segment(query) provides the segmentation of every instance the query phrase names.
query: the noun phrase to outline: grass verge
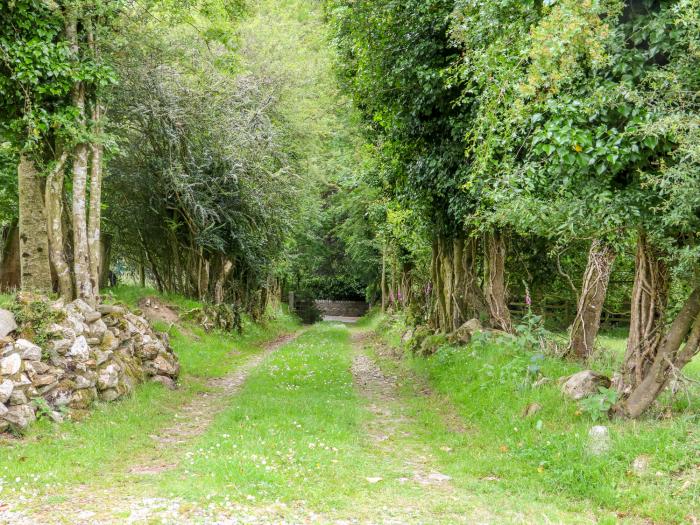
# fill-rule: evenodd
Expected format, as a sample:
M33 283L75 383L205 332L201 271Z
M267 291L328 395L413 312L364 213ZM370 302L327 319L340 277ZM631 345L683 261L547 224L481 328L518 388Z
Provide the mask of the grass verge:
M103 475L130 457L153 446L150 434L170 423L177 409L199 392L205 391L204 378L221 376L229 372L249 356L258 351L263 343L297 327L296 321L288 315L281 315L278 319L269 321L264 325L250 325L242 335L217 332L208 333L193 325L188 325L183 329L171 327L171 343L181 362L180 389L172 392L155 383L141 384L129 398L113 403L99 403L80 420L56 424L42 418L20 439L8 438L0 441L0 494L17 493L24 495L49 493L59 486L88 482L99 482ZM142 296L157 295L154 291L128 287L128 300L116 297L133 306ZM186 298L164 298L166 302L173 299L182 304Z
M440 458L447 473L457 477L467 475L473 479L490 481L488 490L525 494L564 497L572 501L587 501L616 513L617 517L642 516L661 522L681 523L700 515L700 437L696 412L687 410L670 419L649 419L637 421L594 421L575 403L564 399L555 380L580 369L579 364L548 357L541 362L541 372L551 381L535 389L527 376L532 354L507 345L484 343L464 347L443 346L430 358L419 358L407 354L403 364L424 379L433 390L452 404L466 424L466 433L443 436L448 452L441 451ZM605 424L610 430L612 445L610 452L601 456L592 456L588 451L588 432L593 424ZM365 324L384 333L389 343L399 347L400 325L387 326L387 320L378 316ZM638 457L649 464L642 472L635 473L632 464ZM542 408L528 418L523 415L527 406L535 403ZM439 428L431 422L429 412L424 412L426 430Z

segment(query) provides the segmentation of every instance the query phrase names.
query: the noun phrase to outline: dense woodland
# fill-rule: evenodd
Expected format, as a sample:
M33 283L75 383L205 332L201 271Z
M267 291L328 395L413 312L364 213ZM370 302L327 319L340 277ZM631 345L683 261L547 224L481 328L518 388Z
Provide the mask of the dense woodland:
M629 325L628 347L616 381L618 415L640 417L700 350L700 244L700 0L461 0L330 0L323 7L332 38L310 37L314 46L325 46L337 77L299 81L299 72L321 68L297 55L284 64L270 63L246 44L256 33L240 34L239 24L249 5L225 0L5 0L0 5L0 221L3 241L0 286L96 302L111 280L138 281L262 319L290 291L318 298L364 298L383 309L402 312L425 333L452 333L475 317L500 334L539 329L540 323L570 330L565 358L585 360L593 354L602 317L613 311L616 322ZM313 113L319 103L334 108L330 113Z

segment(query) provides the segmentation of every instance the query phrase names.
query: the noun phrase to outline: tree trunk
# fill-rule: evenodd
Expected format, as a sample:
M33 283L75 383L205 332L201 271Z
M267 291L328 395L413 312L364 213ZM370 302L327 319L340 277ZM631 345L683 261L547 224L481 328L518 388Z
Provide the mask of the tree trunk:
M227 279L231 272L233 268L233 262L226 258L222 258L222 262L219 274L216 281L214 289L214 303L218 305L224 303L224 287Z
M486 301L488 307L490 320L492 327L511 333L513 331L511 318L507 303L507 292L505 278L505 267L506 249L505 240L500 232L494 231L486 236L485 247L486 251L485 264L485 281L484 285Z
M599 330L602 311L606 296L611 272L616 255L615 251L607 244L598 240L594 240L590 248L587 266L583 278L581 293L579 298L576 316L572 325L568 353L572 354L581 359L589 357L593 353L596 336Z
M101 255L101 245L100 241L101 233L101 198L102 176L102 146L98 144L91 144L90 148L91 154L90 191L89 216L87 230L87 240L89 251L89 260L90 276L92 291L95 297L99 295L100 277L102 264ZM93 119L96 123L100 121L100 113L98 108L93 113Z
M63 194L65 173L64 169L68 154L64 152L59 159L57 164L47 177L45 192L46 213L50 252L50 261L53 266L58 284L58 290L61 297L67 301L72 301L74 292L70 267L66 259L64 248L63 215Z
M644 368L643 373L639 381L635 383L630 392L616 408L617 412L632 418L638 417L647 410L665 388L672 377L680 372L684 366L695 357L700 349L700 288L696 288L691 294L664 337L655 348L655 355L649 355L645 357L648 363ZM630 366L625 363L625 372ZM635 374L640 368L636 367L634 370Z
M33 162L22 155L18 168L19 204L19 223L21 274L21 290L43 293L51 293L53 286L50 267L47 224L44 201L39 175Z
M87 227L86 198L87 188L87 164L88 148L86 144L79 144L74 148L73 171L73 197L72 201L73 225L73 262L77 296L90 303L94 303L94 298L91 279Z
M643 231L638 238L635 266L635 278L632 292L630 330L622 373L622 384L618 387L622 396L626 396L643 381L658 352L663 336L663 321L668 299L668 281L667 270L658 252L648 241Z
M18 223L15 219L9 226L3 239L2 250L0 253L0 292L13 292L20 288L21 282L20 255L20 249L19 228Z

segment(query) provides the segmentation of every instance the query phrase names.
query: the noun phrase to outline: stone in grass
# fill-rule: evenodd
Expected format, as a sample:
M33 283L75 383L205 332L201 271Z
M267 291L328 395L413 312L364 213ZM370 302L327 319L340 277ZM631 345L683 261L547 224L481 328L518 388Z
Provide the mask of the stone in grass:
M171 390L177 389L177 386L174 380L169 377L161 375L159 375L152 377L152 381L162 384L165 387Z
M36 417L33 409L28 403L23 405L20 405L9 407L8 412L3 417L12 427L19 430L26 430L30 425L36 421Z
M562 387L562 392L574 400L579 400L591 395L598 393L598 387L610 387L611 383L610 379L603 375L590 370L584 370L565 378Z
M600 456L605 454L611 450L611 440L609 430L606 426L596 425L591 428L588 435L588 448L587 446L588 453L594 456Z
M642 476L646 474L649 468L651 461L651 459L647 454L643 454L634 459L631 466L632 473L637 476Z
M11 333L17 330L18 326L16 322L15 317L13 313L9 311L4 309L0 309L0 338L3 338L7 336Z

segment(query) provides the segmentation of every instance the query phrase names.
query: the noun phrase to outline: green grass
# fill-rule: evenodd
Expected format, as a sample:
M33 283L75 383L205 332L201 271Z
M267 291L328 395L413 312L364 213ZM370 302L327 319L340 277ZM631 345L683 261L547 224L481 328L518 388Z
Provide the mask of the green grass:
M165 477L163 488L181 496L198 499L211 495L241 499L251 496L251 501L305 501L321 509L329 509L367 484L358 472L359 463L370 461L359 447L359 427L364 417L352 385L350 371L350 346L347 329L325 325L317 325L280 350L249 377L243 392L234 399L232 405L221 414L207 432L192 446L184 466Z
M564 497L572 501L589 501L598 506L625 514L641 515L662 522L682 522L688 514L700 514L700 486L695 478L700 457L700 436L696 411L683 411L670 420L612 421L601 422L609 427L613 444L611 452L601 457L591 456L586 450L588 430L595 424L589 415L580 411L576 403L564 399L556 383L557 379L580 369L579 364L547 357L542 364L542 373L552 381L539 388L532 388L526 380L526 370L532 354L510 346L488 343L466 347L443 347L431 358L407 358L407 367L427 380L437 393L450 401L467 424L468 432L462 436L452 436L448 445L453 452L441 454L445 469L451 475L493 479L493 490ZM631 474L631 463L641 455L647 455L651 462L648 472L641 477ZM529 403L539 403L543 408L533 416L524 419L523 411ZM401 330L397 327L386 337L396 345ZM370 326L386 328L381 317L369 321ZM427 429L436 428L425 415Z
M94 409L84 420L53 424L47 419L40 419L21 440L6 440L0 443L0 477L9 492L17 489L51 491L51 484L71 484L87 482L99 482L104 472L108 472L128 458L154 445L149 435L171 422L178 408L204 389L203 378L216 377L224 375L261 348L261 344L298 327L296 321L286 314L263 325L249 325L243 335L215 331L208 333L189 323L182 329L175 327L170 329L172 345L181 362L180 390L174 391L166 390L159 384L150 383L139 386L130 398L113 403L96 405ZM118 299L133 306L143 296L154 295L154 290L120 287ZM166 300L174 299L178 304L187 304L187 299L170 296Z

